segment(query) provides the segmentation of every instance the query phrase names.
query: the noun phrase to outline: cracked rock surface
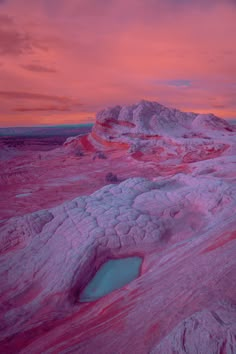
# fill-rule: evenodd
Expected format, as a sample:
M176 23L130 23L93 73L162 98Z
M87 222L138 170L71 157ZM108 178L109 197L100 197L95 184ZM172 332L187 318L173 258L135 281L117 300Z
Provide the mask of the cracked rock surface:
M17 348L23 352L44 352L50 349L57 353L72 345L73 352L91 353L101 340L107 343L100 352L111 353L121 346L121 350L129 350L129 338L134 336L131 347L137 352L144 353L157 341L163 338L169 329L197 311L219 306L219 301L231 299L232 308L228 307L232 321L227 325L234 336L235 332L235 278L236 270L235 257L236 221L232 211L236 209L235 186L218 178L210 179L206 176L194 177L179 174L174 177L158 181L151 181L141 178L129 179L117 185L109 185L87 197L80 197L50 210L33 213L20 218L12 218L1 227L1 313L3 317L1 324L1 344L6 353ZM78 299L80 293L102 263L107 259L125 257L132 255L141 255L144 259L141 276L125 287L110 294L93 304L80 304ZM167 346L171 352L172 340L167 337L163 343L154 347L153 352L163 352L162 346ZM195 336L191 319L185 321L181 328L187 326L187 336ZM224 337L228 335L224 322L218 324L217 331ZM179 327L168 336L173 336L178 345L181 336ZM204 330L204 324L196 330L199 337ZM113 335L114 329L119 335L119 341L115 340ZM208 319L209 323L217 321L213 316ZM140 348L140 336L145 338ZM145 319L140 327L140 320L143 316ZM88 330L93 334L87 339ZM73 322L73 330L68 330ZM47 328L48 333L44 333L43 328Z

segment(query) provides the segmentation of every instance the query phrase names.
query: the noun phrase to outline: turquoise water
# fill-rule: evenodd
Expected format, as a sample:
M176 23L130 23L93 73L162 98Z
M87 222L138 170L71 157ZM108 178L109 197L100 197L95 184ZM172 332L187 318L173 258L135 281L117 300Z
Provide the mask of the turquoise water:
M126 257L128 258L114 259L109 260L101 266L95 275L82 292L80 296L80 302L89 302L94 301L112 292L113 291L122 287L138 277L140 272L140 268L142 263L142 257Z

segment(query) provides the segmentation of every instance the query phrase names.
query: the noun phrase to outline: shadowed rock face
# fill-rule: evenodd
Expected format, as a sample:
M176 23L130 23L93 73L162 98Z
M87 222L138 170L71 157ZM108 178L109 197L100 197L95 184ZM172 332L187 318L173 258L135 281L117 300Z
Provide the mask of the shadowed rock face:
M102 151L102 143L94 140L90 135L82 139L72 139L61 149L42 154L42 158L17 174L16 160L11 160L5 168L3 182L5 200L13 211L16 202L22 216L7 218L0 223L0 310L2 317L0 331L0 349L5 353L96 353L100 354L127 353L145 354L150 353L236 353L236 218L236 137L235 132L224 128L228 125L210 114L202 129L196 119L203 121L193 114L180 119L180 123L170 115L165 117L166 124L176 124L171 134L162 135L162 146L156 129L150 139L146 134L137 137L133 123L146 126L147 122L136 123L135 119L143 114L151 119L150 110L156 111L160 105L142 102L140 107L134 105L132 109L117 107L98 117L99 125L109 119L109 128L117 132L127 128L130 135L128 143L133 142L135 152L113 147L106 148L106 159L93 159L95 150ZM112 260L119 260L124 264L125 259L143 260L140 273L127 264L126 280L111 276L109 281L91 292L91 286L96 285L96 277L106 264ZM112 171L121 183L104 185L105 175ZM65 193L65 181L69 174L74 194ZM40 192L30 192L29 175L40 188ZM51 208L51 197L60 194L60 205ZM15 202L11 202L12 180L18 181L14 189ZM83 150L84 155L74 157L74 146ZM23 216L26 206L30 212L35 205L39 210ZM175 131L185 130L186 137L176 137ZM123 138L117 136L116 143L124 143ZM53 182L64 187L56 190ZM193 129L194 121L198 127L198 133ZM209 127L206 140L205 124ZM91 180L96 188L91 190ZM121 123L116 123L117 118L121 117ZM66 171L63 176L63 163Z

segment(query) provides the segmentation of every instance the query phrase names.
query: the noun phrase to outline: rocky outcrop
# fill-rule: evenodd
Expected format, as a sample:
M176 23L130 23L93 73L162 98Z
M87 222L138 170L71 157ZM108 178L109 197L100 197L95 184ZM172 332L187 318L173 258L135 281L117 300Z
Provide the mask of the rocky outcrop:
M160 161L167 160L179 160L190 162L213 158L222 154L229 148L231 144L235 144L234 136L235 128L226 121L211 114L207 114L185 113L178 110L165 107L156 102L142 101L137 104L126 106L117 106L103 110L97 114L95 124L90 134L81 138L73 138L73 141L66 141L65 146L73 150L79 147L86 151L107 150L122 149L132 154L134 158L142 159L143 154L155 153Z
M233 132L233 127L224 120L211 114L205 114L187 113L174 109L168 108L156 102L143 101L137 104L128 106L117 106L112 108L108 108L98 113L96 117L96 122L93 128L90 138L96 141L98 137L104 141L112 143L117 142L124 142L128 143L135 138L143 140L154 138L163 137L182 138L184 134L190 133L196 137L202 138L204 134L212 136L216 131L225 132Z
M185 353L231 354L236 352L236 218L236 135L234 129L224 121L213 116L200 116L167 109L156 103L143 102L129 107L115 107L98 114L96 123L91 134L68 140L62 149L42 153L40 159L34 154L8 160L7 166L0 160L2 192L0 230L0 348L3 353L68 353L95 354L132 353L140 354ZM118 289L98 298L89 295L93 302L88 302L82 292L107 260L139 256L143 260L137 278Z

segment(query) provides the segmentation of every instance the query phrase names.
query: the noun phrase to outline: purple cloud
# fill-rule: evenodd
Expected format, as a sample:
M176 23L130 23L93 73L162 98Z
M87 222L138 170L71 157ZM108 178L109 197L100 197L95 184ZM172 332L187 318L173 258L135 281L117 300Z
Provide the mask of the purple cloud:
M190 87L192 83L191 82L190 80L180 79L178 80L171 80L167 81L167 83L168 85L181 88L186 87Z
M0 91L0 98L13 101L14 103L17 99L20 103L20 105L12 109L13 111L18 112L37 112L57 111L66 112L74 110L79 111L83 105L83 104L72 98L59 96L49 95L38 93L23 92L11 91Z
M49 111L71 111L71 108L66 106L59 106L49 105L49 106L31 107L17 107L13 109L16 112L33 112L42 111L40 112Z
M29 35L25 33L19 31L16 27L13 21L9 16L1 15L0 18L0 55L17 55L21 54L25 52L31 52L32 50L32 41Z
M23 100L21 99L32 100L38 100L66 102L72 102L72 100L71 99L67 97L63 97L59 96L49 95L37 93L22 92L14 91L0 91L0 97L7 99L14 99L12 100L18 99Z
M34 72L43 73L56 73L57 71L55 69L43 66L44 65L36 64L30 64L26 65L22 65L21 67L26 70Z
M4 15L0 15L0 55L7 55L16 56L27 53L32 53L35 48L45 51L48 49L47 46L38 39L33 37L33 36L23 29L17 26L12 18L8 16Z

